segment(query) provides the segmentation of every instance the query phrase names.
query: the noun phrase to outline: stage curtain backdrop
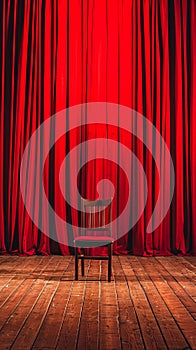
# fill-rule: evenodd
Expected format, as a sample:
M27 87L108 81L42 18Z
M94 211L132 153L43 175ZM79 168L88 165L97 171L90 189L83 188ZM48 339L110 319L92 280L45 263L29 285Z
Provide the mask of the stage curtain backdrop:
M30 0L23 1L1 0L0 5L0 249L1 253L40 254L60 253L65 255L71 253L72 249L49 238L36 227L25 209L20 190L20 164L25 147L30 137L39 125L53 114L65 108L86 102L108 102L117 103L134 109L150 120L160 132L170 150L175 170L175 192L169 211L160 226L151 234L146 233L147 224L153 210L159 189L159 180L152 158L142 143L133 137L129 139L132 149L143 165L148 181L148 198L144 212L135 226L123 237L114 243L114 253L130 253L142 255L196 254L196 157L195 153L196 139L196 49L195 41L196 27L196 1L192 0L123 0ZM57 171L66 154L74 145L78 136L76 130L74 134L65 136L52 150L45 166L45 189L53 208L65 218L72 219L72 210L68 208L59 192ZM96 167L100 176L103 165L95 162L88 168L93 172L85 178L81 176L81 181L85 181L85 194L93 197L92 183L96 182ZM115 182L120 187L118 170L115 169ZM35 210L42 210L41 205L36 204ZM92 129L90 138L98 130ZM35 164L39 159L39 151L35 160Z

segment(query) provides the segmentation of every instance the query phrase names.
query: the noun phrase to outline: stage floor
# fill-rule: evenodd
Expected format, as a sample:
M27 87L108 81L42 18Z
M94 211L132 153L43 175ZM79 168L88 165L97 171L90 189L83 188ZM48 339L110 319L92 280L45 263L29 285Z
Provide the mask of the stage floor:
M107 261L85 261L86 276L78 281L74 281L74 257L52 256L35 256L29 257L7 256L0 256L0 349L71 349L110 349L161 349L196 349L196 257L159 257L113 256L113 274L111 283L107 283Z

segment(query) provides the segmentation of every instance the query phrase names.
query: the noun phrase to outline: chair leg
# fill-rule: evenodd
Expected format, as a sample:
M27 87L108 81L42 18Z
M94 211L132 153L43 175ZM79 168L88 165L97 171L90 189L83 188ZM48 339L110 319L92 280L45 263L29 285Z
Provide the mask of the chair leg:
M75 247L75 280L78 280L78 247Z
M83 277L84 275L84 259L81 259L81 273Z
M112 251L111 244L108 244L108 282L111 282L111 278L112 262Z
M84 275L84 260L85 259L81 258L81 273L83 277ZM82 249L82 255L84 255L84 249Z

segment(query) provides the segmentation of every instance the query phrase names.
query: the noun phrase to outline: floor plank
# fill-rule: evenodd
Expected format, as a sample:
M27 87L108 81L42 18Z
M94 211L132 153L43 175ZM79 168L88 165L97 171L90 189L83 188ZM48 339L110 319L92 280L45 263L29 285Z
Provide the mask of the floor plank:
M34 256L30 257L8 256L0 256L0 349L37 349L71 349L94 349L115 350L126 349L172 349L177 350L196 349L196 257L155 257L113 256L113 274L111 283L107 283L107 261L85 261L85 276L81 277L81 273L79 269L79 281L74 281L74 256Z

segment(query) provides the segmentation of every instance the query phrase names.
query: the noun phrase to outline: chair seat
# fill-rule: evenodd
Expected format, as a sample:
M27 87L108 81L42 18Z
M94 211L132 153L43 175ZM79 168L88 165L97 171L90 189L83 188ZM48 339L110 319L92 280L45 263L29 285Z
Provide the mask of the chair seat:
M112 237L108 236L93 236L87 235L89 236L79 236L74 239L74 242L76 246L83 248L90 248L98 246L104 246L112 244L114 241Z
M96 241L100 242L100 241L112 243L115 240L111 237L107 236L77 236L79 237L75 237L74 241L76 242L83 241L81 242L88 241L86 242L91 241Z

